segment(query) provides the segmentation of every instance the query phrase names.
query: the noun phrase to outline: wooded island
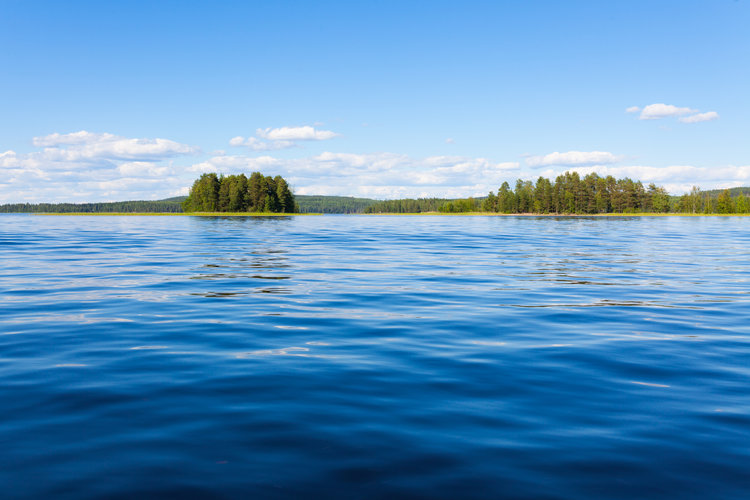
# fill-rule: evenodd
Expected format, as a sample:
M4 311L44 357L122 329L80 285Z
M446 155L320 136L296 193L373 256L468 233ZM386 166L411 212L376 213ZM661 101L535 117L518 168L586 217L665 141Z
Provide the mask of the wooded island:
M272 177L263 175L259 172L253 172L248 179L244 174L224 176L213 173L204 174L194 182L189 195L182 203L183 212L243 212L266 213L295 213L299 212L294 196L286 181L280 176Z

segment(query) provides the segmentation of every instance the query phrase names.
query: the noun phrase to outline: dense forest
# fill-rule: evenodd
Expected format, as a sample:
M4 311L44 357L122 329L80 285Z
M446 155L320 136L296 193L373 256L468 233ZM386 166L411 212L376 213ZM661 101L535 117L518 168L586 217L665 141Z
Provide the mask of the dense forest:
M517 180L514 189L505 181L496 193L490 192L487 197L452 200L436 199L416 199L390 200L374 204L367 209L366 213L418 213L432 211L451 213L480 212L550 214L654 213L712 213L725 214L750 212L750 188L738 188L703 192L695 186L689 193L679 197L669 195L664 188L651 184L646 187L639 181L628 179L616 179L611 176L601 177L594 173L581 177L575 172L567 172L552 181L540 176L536 182Z
M182 203L183 212L251 212L274 213L292 213L299 212L294 196L286 181L280 176L273 177L263 175L259 172L253 172L249 178L242 174L225 176L212 173L204 174L194 182L189 195Z
M37 204L21 203L0 205L0 213L178 213L182 212L181 202L182 198L154 201L134 201L87 203L43 203Z
M515 189L511 189L508 183L504 182L496 194L491 193L481 202L481 210L490 212L519 213L592 214L602 213L668 212L670 208L670 196L663 188L650 184L646 189L640 181L634 181L628 178L616 179L611 176L601 177L594 173L581 178L577 172L567 172L553 181L540 176L536 182L517 180Z
M406 199L386 200L375 203L365 209L364 213L412 213L435 212L452 200L441 198L420 198L418 199Z
M339 214L362 213L370 206L378 202L377 200L365 198L359 198L338 196L295 195L300 213L316 213Z

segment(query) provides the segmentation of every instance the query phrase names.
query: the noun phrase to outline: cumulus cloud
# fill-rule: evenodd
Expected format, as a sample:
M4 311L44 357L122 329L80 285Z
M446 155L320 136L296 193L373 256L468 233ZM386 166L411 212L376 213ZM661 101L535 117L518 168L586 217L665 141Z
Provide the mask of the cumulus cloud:
M93 133L85 131L80 131L75 133L63 134L55 133L50 135L33 138L32 143L36 146L45 148L46 157L60 161L97 160L101 159L120 160L156 160L176 156L194 154L198 152L198 148L190 146L166 139L127 138L107 133Z
M65 134L56 133L33 138L32 144L41 149L21 154L11 151L0 153L0 171L5 180L5 185L0 188L0 202L69 201L92 201L141 198L151 199L159 195L162 190L177 190L186 182L180 179L176 168L163 162L182 156L190 156L198 153L200 148L161 138L128 138L108 133L78 132Z
M340 135L331 131L325 130L317 130L313 127L309 126L302 126L300 127L288 127L257 129L255 134L262 138L269 140L296 141L309 140L326 140L331 139Z
M700 113L699 110L686 107L679 107L672 105L661 103L656 103L645 106L642 110L637 106L633 106L626 109L626 113L636 113L640 111L639 120L653 120L673 117L677 118L680 122L689 124L715 120L719 118L719 114L714 111Z
M678 120L684 123L695 123L715 120L719 118L718 112L711 111L710 112L700 113L686 117L682 117Z
M257 129L255 137L246 137L239 136L235 137L230 140L230 145L235 146L244 146L254 151L268 151L286 149L299 146L298 142L303 141L318 141L327 140L340 136L336 133L328 130L320 130L310 126L302 126L298 127L288 127Z
M531 156L526 159L526 164L532 167L549 166L555 165L568 166L599 165L616 163L622 158L609 152L597 151L586 152L582 151L570 151L565 153L555 152L541 156Z
M118 165L117 169L120 174L126 177L160 177L169 175L171 168L167 165L161 165L150 162L129 162Z
M230 140L230 145L235 147L242 146L246 147L254 151L269 151L286 149L298 146L294 141L271 141L269 142L263 141L255 137L250 137L246 138L239 136Z
M659 119L669 117L675 117L697 112L697 110L686 107L679 107L662 103L657 103L655 104L651 104L644 107L639 117L640 120L648 120Z
M54 147L62 145L73 145L116 140L117 136L106 133L94 133L83 130L81 131L64 134L54 133L46 136L34 137L32 142L35 146L42 147Z

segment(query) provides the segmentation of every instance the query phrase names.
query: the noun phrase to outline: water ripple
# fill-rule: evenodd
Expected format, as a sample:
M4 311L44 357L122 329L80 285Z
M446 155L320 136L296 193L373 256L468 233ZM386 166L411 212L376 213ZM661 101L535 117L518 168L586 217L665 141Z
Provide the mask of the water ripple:
M86 217L0 216L0 399L2 406L0 477L7 497L129 498L143 496L207 497L628 498L746 498L750 492L748 429L750 425L750 271L748 218L396 217Z

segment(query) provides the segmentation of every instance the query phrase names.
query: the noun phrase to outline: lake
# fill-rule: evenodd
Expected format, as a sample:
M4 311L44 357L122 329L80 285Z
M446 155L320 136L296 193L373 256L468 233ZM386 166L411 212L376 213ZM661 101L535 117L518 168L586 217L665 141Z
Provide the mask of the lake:
M4 498L138 498L159 497L230 498L747 498L750 494L750 217L470 217L428 216L154 217L2 215L0 221L0 479Z

